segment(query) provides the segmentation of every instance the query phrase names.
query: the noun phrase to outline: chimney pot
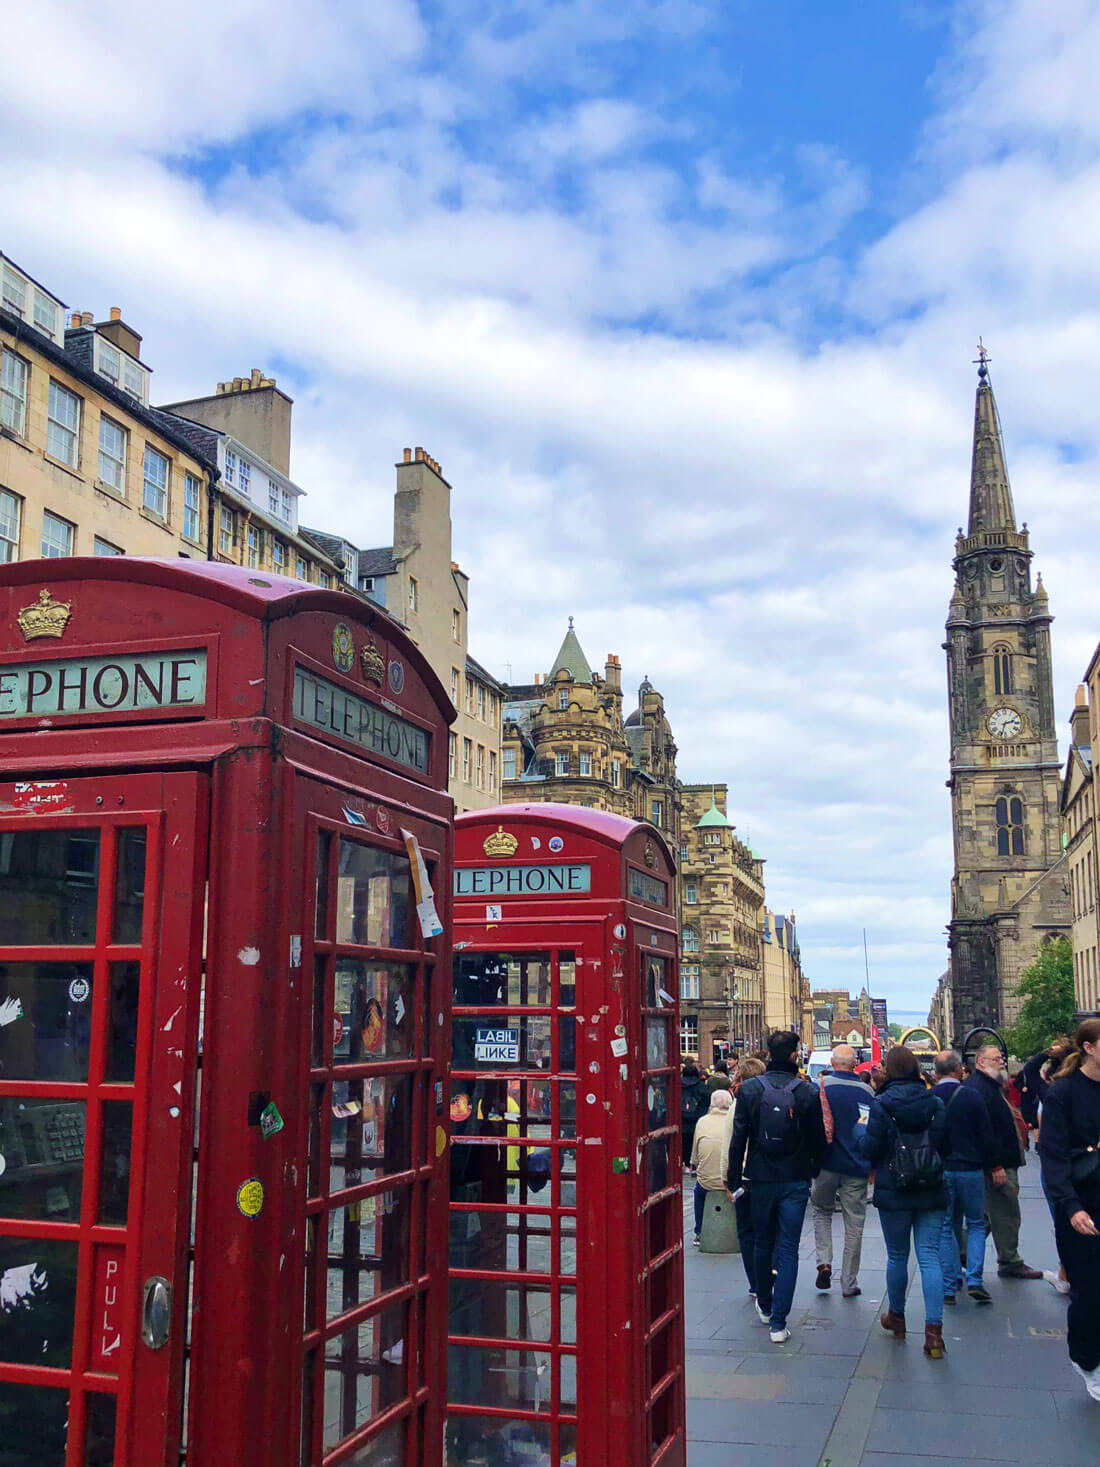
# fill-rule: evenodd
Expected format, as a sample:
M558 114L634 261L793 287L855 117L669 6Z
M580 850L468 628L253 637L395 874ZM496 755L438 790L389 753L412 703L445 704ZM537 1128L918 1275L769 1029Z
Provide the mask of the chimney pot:
M121 321L122 317L121 307L112 306L109 311L109 321Z
M403 451L403 462L407 464L412 462L412 449L406 446Z
M252 387L257 387L261 384L262 376L260 369L254 368L251 370L250 379Z
M82 323L81 313L74 311L71 316L71 329L78 329Z
M94 319L93 312L87 311L82 313L81 318L81 324L86 327L93 325Z
M420 446L415 447L415 462L423 462L425 456L423 448Z
M240 376L233 379L233 390L236 392L240 392L243 387L243 380Z

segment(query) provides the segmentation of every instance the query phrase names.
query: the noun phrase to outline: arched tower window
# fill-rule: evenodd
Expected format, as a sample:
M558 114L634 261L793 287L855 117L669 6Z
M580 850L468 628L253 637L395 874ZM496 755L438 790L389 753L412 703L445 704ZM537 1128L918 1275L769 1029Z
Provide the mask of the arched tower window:
M1025 854L1024 835L1024 816L1022 800L1015 796L1002 796L997 798L995 805L995 817L997 829L997 852L999 856L1020 855Z
M1010 648L1000 645L993 648L994 686L994 692L998 695L1006 695L1012 693L1012 660Z

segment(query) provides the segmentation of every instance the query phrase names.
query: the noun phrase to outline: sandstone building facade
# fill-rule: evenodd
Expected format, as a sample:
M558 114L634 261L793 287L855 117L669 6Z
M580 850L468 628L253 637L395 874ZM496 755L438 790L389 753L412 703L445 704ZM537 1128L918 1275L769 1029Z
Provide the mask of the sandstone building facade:
M968 528L956 538L954 565L956 579L946 626L954 869L949 930L951 1034L939 1036L946 1042L977 1025L1000 1026L1016 1018L1020 1001L1014 991L1022 973L1044 939L1070 930L1067 864L1061 849L1060 768L1055 728L1048 598L1040 577L1032 588L1030 541L1026 525L1018 529L1005 462L1001 431L983 351L976 398Z
M1095 780L1092 758L1096 698L1100 691L1100 647L1086 672L1086 683L1078 688L1071 720L1070 746L1062 785L1061 809L1068 873L1072 922L1073 969L1076 1010L1082 1016L1100 1012L1100 907L1096 894L1100 873L1100 831L1097 820Z

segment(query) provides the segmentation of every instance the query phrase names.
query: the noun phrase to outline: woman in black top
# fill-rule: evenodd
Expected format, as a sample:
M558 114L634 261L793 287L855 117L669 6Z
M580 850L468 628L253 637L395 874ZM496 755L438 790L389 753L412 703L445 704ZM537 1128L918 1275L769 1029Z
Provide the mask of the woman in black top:
M1067 1325L1070 1362L1084 1380L1090 1396L1100 1402L1100 1018L1082 1021L1073 1037L1073 1047L1044 1098L1039 1145L1045 1189L1054 1212L1058 1250L1071 1286Z

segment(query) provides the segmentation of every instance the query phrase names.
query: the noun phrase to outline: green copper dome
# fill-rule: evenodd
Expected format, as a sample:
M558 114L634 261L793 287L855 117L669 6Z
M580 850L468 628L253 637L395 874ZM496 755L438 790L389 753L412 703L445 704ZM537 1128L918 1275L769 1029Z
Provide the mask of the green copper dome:
M730 828L730 823L726 817L716 806L716 802L712 798L712 804L709 810L705 812L694 828L698 829L711 827Z

